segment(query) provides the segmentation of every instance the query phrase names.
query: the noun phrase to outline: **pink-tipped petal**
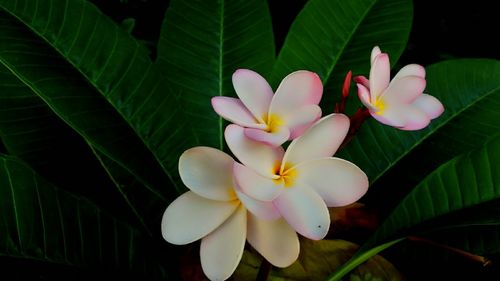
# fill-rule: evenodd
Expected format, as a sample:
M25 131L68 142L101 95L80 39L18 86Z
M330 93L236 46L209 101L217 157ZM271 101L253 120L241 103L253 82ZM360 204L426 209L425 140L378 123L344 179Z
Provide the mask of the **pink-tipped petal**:
M163 215L161 227L163 238L170 243L180 245L187 244L197 240L205 236L221 225L229 217L233 214L239 205L239 201L236 200L229 202L211 200L201 197L190 191L188 191L179 197L169 205Z
M295 186L290 188L285 189L280 196L273 201L275 205L285 220L300 234L310 239L317 240L324 238L328 232L330 221L328 209L325 203L322 199L311 187L305 186Z
M342 114L331 114L322 118L310 128L301 136L293 141L288 147L282 162L282 170L285 165L291 167L305 161L320 158L329 157L334 154L344 139L349 129L349 118Z
M240 261L243 253L246 240L247 228L247 224L246 211L244 207L240 206L237 211L218 228L214 231L202 239L200 247L200 258L203 271L210 280L226 280L232 275Z
M242 192L252 198L262 201L271 201L277 197L281 192L283 188L282 183L276 184L272 178L264 177L260 175L253 170L245 166L238 163L235 163L233 168L234 178L237 185Z
M397 104L409 104L413 102L420 95L421 95L426 86L426 81L424 78L417 76L405 76L400 78L392 80L386 91L382 94L382 98L388 103L396 105Z
M393 80L401 78L407 76L417 76L422 78L426 78L425 77L426 72L424 67L420 65L416 64L409 64L400 69L400 71L394 76Z
M380 54L382 53L379 47L377 46L376 46L372 49L371 54L371 58L370 60L372 66L374 62L376 57Z
M317 159L302 163L295 168L297 171L297 185L311 186L322 198L328 207L338 207L347 205L356 201L366 193L369 184L367 176L359 167L348 161L342 159L332 158Z
M282 146L274 147L252 140L245 136L245 129L237 125L231 124L226 127L225 134L225 139L227 144L234 155L239 159L241 163L265 177L271 177L274 175L276 163L280 163L284 153Z
M426 94L423 94L417 98L412 104L414 106L424 112L429 118L433 119L438 117L444 112L444 108L442 103L436 98L430 95Z
M218 96L219 97L213 97L211 101L213 107L217 114L223 118L231 122L244 127L266 129L266 124L260 124L257 120L248 110L240 100L235 98Z
M273 95L272 89L263 77L254 71L246 69L239 69L234 72L232 78L233 86L238 96L247 109L251 112L256 119L263 123L263 117L267 116Z
M370 113L374 119L375 119L381 123L387 125L394 127L399 128L403 127L406 123L406 118L405 113L403 108L406 108L407 106L401 106L395 105L397 106L392 106L384 109L381 113L378 113L370 110Z
M363 86L369 90L369 81L366 77L362 76L355 76L353 79L355 83L363 85Z
M298 137L304 133L312 124L319 120L321 116L321 112L322 112L320 107L316 105L307 105L300 108L297 108L294 114L287 116L283 117L285 123L289 129L291 133L290 134L290 139L294 139Z
M425 128L430 123L430 119L424 112L417 108L412 106L407 106L406 110L405 111L406 119L406 123L403 127L398 129L411 131L414 130L419 130Z
M185 151L180 157L178 166L181 179L188 188L199 195L209 199L225 201L233 200L236 198L233 189L233 180L232 173L234 160L227 154L219 150L209 147L195 147Z
M294 72L285 77L277 89L272 101L269 112L279 116L291 116L295 114L297 109L303 106L312 104L317 105L321 99L323 88L322 82L317 74L309 71L302 71L304 70Z
M283 267L287 267L297 260L299 255L300 247L297 233L288 224L284 219L270 220L262 220L248 213L248 220L247 241L268 261L275 266L283 268Z
M276 131L270 132L260 129L249 128L245 128L244 131L245 136L252 140L272 146L276 147L279 146L288 140L290 136L290 132L288 128L281 125Z
M374 103L377 99L385 90L389 86L390 78L390 64L388 55L385 53L381 53L375 57L374 61L370 70L369 79L370 88L371 103Z

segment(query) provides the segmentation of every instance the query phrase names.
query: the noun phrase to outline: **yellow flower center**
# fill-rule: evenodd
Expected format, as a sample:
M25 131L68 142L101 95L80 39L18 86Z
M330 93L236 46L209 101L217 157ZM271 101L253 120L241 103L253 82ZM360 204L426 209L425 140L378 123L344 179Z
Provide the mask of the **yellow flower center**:
M290 163L285 163L283 170L281 172L281 163L277 162L273 169L273 174L279 177L273 179L274 183L278 185L283 184L286 188L291 187L293 186L297 176L297 171L296 169L292 169Z
M386 106L384 101L382 99L378 99L374 102L373 106L377 108L377 110L376 114L379 115L383 114L383 110L384 111Z
M279 116L275 114L272 114L268 116L264 116L263 119L265 123L267 126L266 131L270 133L273 133L278 131L279 127L283 125L284 122L283 121Z

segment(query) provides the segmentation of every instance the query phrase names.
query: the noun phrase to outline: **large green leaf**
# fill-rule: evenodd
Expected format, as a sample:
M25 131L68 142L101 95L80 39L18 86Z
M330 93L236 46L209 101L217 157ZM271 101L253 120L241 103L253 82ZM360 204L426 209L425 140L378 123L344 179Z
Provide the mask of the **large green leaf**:
M145 48L129 34L101 13L95 6L84 0L34 0L0 0L0 8L12 15L21 24L34 33L24 41L42 39L61 56L70 63L72 67L83 75L87 81L86 86L100 93L118 112L125 121L132 127L158 160L173 182L178 182L177 167L178 156L186 146L185 139L189 139L188 128L183 124L187 120L181 116L181 112L174 96L170 94L165 80L152 64ZM135 164L142 164L143 169L154 169L155 164L147 162L143 163L139 161ZM91 106L94 114L102 112L104 108ZM134 153L122 153L126 157L134 157ZM95 101L98 97L92 96L90 100ZM159 175L148 179L160 179ZM83 98L81 102L87 102ZM69 103L63 103L66 107ZM167 189L165 184L162 188Z
M381 124L372 119L368 120L360 129L352 141L344 149L339 152L338 156L354 162L367 174L371 182L376 181L390 169L394 167L396 171L385 178L383 184L378 185L373 191L386 194L391 192L391 186L396 193L401 191L406 184L412 187L419 182L422 178L436 167L457 155L484 144L491 137L500 131L500 62L491 60L454 60L438 63L427 68L427 85L426 92L438 98L444 105L446 111L426 128L419 131L401 131L389 126Z
M211 97L218 96L234 96L234 92L231 82L231 76L236 69L247 68L258 72L265 77L269 74L274 61L275 53L271 21L266 1L262 0L238 1L217 0L201 1L194 1L172 0L168 9L162 28L158 49L158 56L157 65L163 69L167 79L180 95L183 108L188 112L190 123L195 134L197 144L215 147L223 150L224 144L223 132L225 123L214 111L211 106Z
M372 249L378 245L395 241L413 232L422 232L437 229L478 225L500 225L500 218L498 210L500 203L500 152L500 135L490 141L482 148L459 156L444 164L422 181L394 210L370 239L366 242L355 256L332 276L331 280L338 280L350 270L371 256L365 253L371 251L372 255L378 253Z
M24 84L0 63L0 115L0 136L10 155L14 155L21 159L43 177L65 190L88 197L101 206L121 218L128 219L134 216L127 208L124 200L111 200L107 199L121 196L113 186L112 182L100 167L99 163L83 138L54 114L49 107Z
M43 179L27 166L20 161L8 156L0 155L0 204L2 208L0 215L0 256L34 260L84 269L112 268L119 272L124 271L152 277L163 274L162 267L158 262L149 258L148 248L142 239L137 230L109 215L87 200L73 195L57 188Z
M371 49L377 45L390 54L392 63L396 62L406 46L411 26L413 15L412 1L406 0L356 0L352 1L332 0L311 0L305 6L292 25L276 62L272 75L272 80L275 85L290 72L300 69L306 69L316 72L321 78L325 87L322 103L325 112L333 111L333 101L340 96L340 91L345 75L351 69L355 75L367 73L370 65L369 61Z

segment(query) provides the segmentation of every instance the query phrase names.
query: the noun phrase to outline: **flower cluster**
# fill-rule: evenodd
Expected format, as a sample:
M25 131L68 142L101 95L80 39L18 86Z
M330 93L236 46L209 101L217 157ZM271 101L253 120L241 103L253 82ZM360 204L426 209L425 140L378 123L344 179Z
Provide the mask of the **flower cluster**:
M174 244L186 244L201 239L200 255L203 271L210 280L224 280L230 277L236 268L242 256L246 241L275 267L288 267L298 258L300 246L297 233L307 238L316 240L323 239L328 232L330 224L328 207L344 206L356 201L366 193L369 184L366 174L353 163L333 156L344 140L349 130L350 122L348 117L341 113L333 113L322 118L319 104L323 91L322 83L316 74L308 71L296 71L284 78L275 93L263 77L251 70L241 69L233 73L232 82L239 99L227 97L216 97L212 99L212 107L223 118L233 123L226 127L224 136L227 144L237 161L222 151L208 147L194 147L184 152L179 159L179 171L182 181L190 190L170 204L163 215L162 224L162 234L167 241ZM415 65L406 66L389 84L389 65L387 56L376 47L372 54L372 69L369 80L363 77L356 77L361 100L375 118L383 123L408 130L424 127L442 111L437 100L427 95L420 95L425 85L423 68ZM286 141L291 141L285 150L282 146Z

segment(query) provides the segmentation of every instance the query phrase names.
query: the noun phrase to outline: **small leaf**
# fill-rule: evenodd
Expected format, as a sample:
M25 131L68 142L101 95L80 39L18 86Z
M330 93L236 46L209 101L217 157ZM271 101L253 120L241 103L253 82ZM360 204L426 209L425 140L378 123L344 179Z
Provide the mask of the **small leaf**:
M342 240L325 240L315 241L304 239L301 242L301 252L298 260L289 267L282 269L274 268L271 273L268 280L297 281L319 281L325 279L331 271L340 266L352 256L358 248L357 244ZM385 280L403 280L403 277L392 264L380 256L375 256L350 274L351 280L362 280L366 281ZM241 262L234 275L235 280L247 281L255 280L256 275L262 259L258 254L246 250Z

